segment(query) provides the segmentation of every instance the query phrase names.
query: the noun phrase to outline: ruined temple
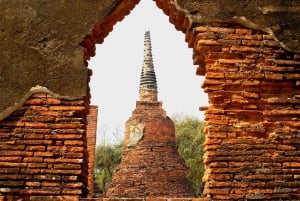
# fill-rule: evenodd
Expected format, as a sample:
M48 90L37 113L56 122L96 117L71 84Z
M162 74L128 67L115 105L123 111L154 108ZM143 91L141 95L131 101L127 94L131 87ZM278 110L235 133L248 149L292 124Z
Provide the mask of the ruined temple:
M205 135L204 154L205 172L203 180L205 183L202 200L300 200L300 194L300 65L300 0L156 0L152 2L167 16L175 31L184 33L186 45L194 51L191 57L197 75L206 77L200 89L208 94L209 104L199 108L205 111ZM28 200L32 201L59 200L76 201L90 198L93 194L93 175L95 140L95 116L97 109L90 105L89 79L92 75L88 62L95 54L96 44L101 44L117 22L121 22L140 1L136 0L43 0L18 1L0 0L0 179L0 200Z
M194 197L195 195L190 182L187 177L187 168L183 160L180 156L177 151L175 140L175 127L173 122L166 114L162 107L162 102L158 102L157 91L157 83L152 58L150 35L149 30L145 34L144 62L142 68L139 91L140 99L136 103L136 107L131 116L126 123L125 136L122 156L122 160L115 172L106 196L110 197Z

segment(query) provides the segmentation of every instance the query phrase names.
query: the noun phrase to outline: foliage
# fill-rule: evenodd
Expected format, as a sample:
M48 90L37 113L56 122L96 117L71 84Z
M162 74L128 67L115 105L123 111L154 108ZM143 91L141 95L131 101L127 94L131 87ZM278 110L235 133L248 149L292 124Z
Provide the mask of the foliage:
M202 131L205 123L194 117L186 116L175 119L176 137L176 141L179 153L185 161L189 169L188 175L192 183L194 189L197 195L201 195L203 188L202 178L204 173L203 156L203 145L205 137Z
M107 145L103 145L97 146L96 150L95 167L95 178L101 193L104 195L107 188L112 178L112 174L117 165L121 162L122 144L118 144L113 146Z

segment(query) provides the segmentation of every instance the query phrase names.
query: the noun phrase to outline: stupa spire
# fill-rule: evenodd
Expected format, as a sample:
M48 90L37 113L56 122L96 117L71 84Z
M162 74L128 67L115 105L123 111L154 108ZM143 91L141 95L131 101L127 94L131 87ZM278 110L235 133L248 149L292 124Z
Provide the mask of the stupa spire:
M117 198L127 197L131 198L158 197L178 197L183 198L190 197L194 197L193 188L187 176L187 167L183 160L177 151L174 122L167 116L165 111L162 107L162 102L157 100L157 87L155 74L152 60L150 36L150 31L145 32L145 50L144 63L142 69L140 87L140 100L136 101L136 107L132 113L131 117L126 121L121 163L117 167L114 173L109 187L106 193L106 197Z
M156 77L153 64L152 51L150 34L150 30L145 32L144 43L144 60L141 73L140 84L139 90L140 96L140 100L143 101L157 101L157 86Z

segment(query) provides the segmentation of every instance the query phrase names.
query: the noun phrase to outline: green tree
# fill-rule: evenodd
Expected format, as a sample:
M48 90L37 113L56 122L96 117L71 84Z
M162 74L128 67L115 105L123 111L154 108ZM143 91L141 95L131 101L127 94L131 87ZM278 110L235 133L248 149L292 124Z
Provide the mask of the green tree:
M204 153L203 149L203 145L205 137L202 131L204 127L204 122L195 117L187 116L183 116L181 115L174 118L176 133L176 141L179 153L185 161L189 169L188 175L192 183L194 189L197 195L200 196L203 190L203 185L202 178L204 173L203 154Z
M101 192L104 196L106 190L108 186L111 181L113 172L114 170L121 161L122 145L122 143L115 145L103 145L97 146L96 150L95 167L95 179L97 184L100 189L100 194Z

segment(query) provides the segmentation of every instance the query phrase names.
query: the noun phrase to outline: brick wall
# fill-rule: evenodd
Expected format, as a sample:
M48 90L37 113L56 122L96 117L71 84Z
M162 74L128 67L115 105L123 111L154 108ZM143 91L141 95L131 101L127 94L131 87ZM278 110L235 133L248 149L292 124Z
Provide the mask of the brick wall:
M219 200L255 199L260 200L300 199L300 147L299 118L300 96L299 79L300 55L284 51L272 37L261 32L239 27L234 28L214 27L196 27L194 38L194 62L199 65L198 74L205 74L205 80L202 87L208 94L210 106L201 108L206 111L205 119L206 123L205 131L207 138L205 144L205 154L204 158L206 170L204 178L205 184L204 196Z
M78 200L80 195L86 194L86 179L83 173L86 169L85 147L84 142L86 130L86 109L85 102L81 100L75 101L65 101L54 98L46 94L35 94L25 102L25 104L7 118L0 122L0 200L23 200L27 199L34 200ZM39 196L46 196L42 198Z
M189 17L179 10L169 1L156 0L156 4L169 16L170 22L174 24L176 29L185 32L189 47L194 48L194 63L199 66L197 74L207 76L202 88L208 93L210 106L200 108L206 111L206 126L205 163L206 167L204 196L216 200L262 200L299 199L300 195L300 148L299 119L300 84L299 79L300 55L283 50L280 45L273 37L262 32L240 27L206 27L190 24ZM79 200L79 194L86 196L88 191L93 191L85 186L91 182L91 171L88 167L86 161L92 161L91 150L87 141L91 138L84 135L86 133L87 107L84 101L63 101L44 94L36 94L27 101L22 107L0 123L0 200ZM131 3L129 7L122 4L97 24L93 30L84 40L81 44L84 48L85 64L95 53L95 43L102 43L105 37L112 29L114 24L128 14L133 5L139 1L121 1ZM156 200L151 198L135 200Z
M98 107L93 105L91 105L90 108L89 113L87 117L86 139L88 155L87 157L88 159L88 183L87 187L88 191L88 197L93 197L94 188L93 190L94 182L94 174L93 174L95 162L95 157L96 141L97 123Z

